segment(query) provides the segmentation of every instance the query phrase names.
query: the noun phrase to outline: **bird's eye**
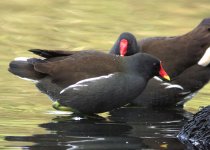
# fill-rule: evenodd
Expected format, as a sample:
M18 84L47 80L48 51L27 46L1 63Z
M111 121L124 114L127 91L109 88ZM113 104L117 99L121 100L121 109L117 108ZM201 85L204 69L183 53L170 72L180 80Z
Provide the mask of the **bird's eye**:
M153 66L157 66L157 63L153 63Z
M158 63L153 63L153 66L154 70L159 70L159 66Z
M210 28L208 28L207 29L210 33Z

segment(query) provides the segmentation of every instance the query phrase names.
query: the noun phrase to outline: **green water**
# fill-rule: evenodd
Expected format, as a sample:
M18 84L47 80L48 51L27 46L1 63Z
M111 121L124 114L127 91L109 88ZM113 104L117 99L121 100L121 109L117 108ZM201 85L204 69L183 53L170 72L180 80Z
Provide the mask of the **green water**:
M40 124L49 123L55 118L60 115L54 113L48 97L42 94L34 87L33 83L22 80L11 74L7 71L8 63L16 57L25 56L34 56L26 50L34 48L53 49L67 49L71 50L94 49L105 51L109 50L121 32L127 31L131 32L139 39L146 37L159 36L166 36L179 35L188 32L198 24L204 17L210 17L210 0L185 0L187 1L179 0L172 1L160 0L150 0L146 1L132 0L58 0L38 0L34 1L28 0L2 0L0 3L0 63L0 110L1 114L0 123L0 149L20 149L24 146L33 146L36 142L32 141L13 141L5 140L5 136L32 136L38 134L43 135L51 132L45 128L39 126ZM203 88L196 97L186 104L185 109L191 112L196 112L200 106L205 106L210 104L210 92L209 94L210 84Z

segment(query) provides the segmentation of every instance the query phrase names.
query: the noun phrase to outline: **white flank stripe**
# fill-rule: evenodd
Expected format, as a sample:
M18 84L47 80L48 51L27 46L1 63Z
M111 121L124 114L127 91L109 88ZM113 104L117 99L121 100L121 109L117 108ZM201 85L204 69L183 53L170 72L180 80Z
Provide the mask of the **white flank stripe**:
M164 81L160 78L156 76L153 77L153 78L158 81L159 81L163 82Z
M204 66L204 67L208 65L210 62L210 47L209 47L204 54L203 57L199 60L198 65Z
M109 74L109 75L102 76L91 78L85 79L78 82L76 84L78 83L79 84L87 82L89 82L92 81L90 82L94 81L92 82L103 79L107 79L113 76L113 74Z
M184 99L177 103L176 106L182 105L187 102L187 101L191 99L195 96L197 92L193 93L192 93L185 97L184 98Z
M68 87L69 88L73 88L82 87L89 86L86 84L74 84Z
M110 75L96 77L92 78L90 78L79 81L78 82L63 89L60 93L61 94L67 90L71 88L73 88L75 90L79 90L79 87L83 87L88 86L87 82L94 82L98 80L105 79L107 79L113 76L113 74L108 74Z
M18 77L24 80L31 81L37 83L39 81L31 79L28 78Z
M184 98L186 100L188 100L194 97L197 93L198 92L193 92L195 93L192 93Z
M166 87L165 88L165 89L176 88L183 90L185 89L181 86L176 84L173 85L170 85Z
M160 85L171 86L173 84L167 83L163 83Z
M192 93L189 91L185 92L182 92L178 94L180 95L186 95Z
M26 57L18 57L13 60L18 61L27 61L27 59L30 59Z

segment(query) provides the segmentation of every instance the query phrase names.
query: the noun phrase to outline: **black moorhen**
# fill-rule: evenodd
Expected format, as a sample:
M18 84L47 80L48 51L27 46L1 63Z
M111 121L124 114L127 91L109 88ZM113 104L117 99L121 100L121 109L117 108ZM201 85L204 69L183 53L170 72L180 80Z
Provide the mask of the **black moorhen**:
M136 52L140 52L139 49L138 44L137 46L137 41L134 35L128 32L123 32L118 38L116 42L115 42L113 47L111 48L110 53L113 54L123 56L128 56L138 53Z
M164 82L166 81L152 79L148 82L147 86L143 92L136 99L131 102L134 105L155 106L170 106L183 105L184 103L185 102L193 97L197 91L201 89L205 84L207 84L210 78L210 66L208 65L210 60L210 49L207 49L205 54L204 55L200 60L198 63L199 65L196 64L189 67L185 70L179 75L174 77L170 83ZM136 38L130 33L122 33L119 37L117 41L115 42L114 46L111 50L112 54L113 53L119 54L121 50L120 49L119 47L120 43L119 41L125 37L129 38L128 42L136 43ZM129 53L130 49L126 49L130 56L131 55L136 53L138 51L133 51L133 50ZM137 45L133 44L132 47L134 49L138 49Z
M189 150L209 150L210 148L210 106L207 106L195 114L192 119L189 120L182 128L177 136L177 137L182 143L186 144Z
M170 83L160 80L150 80L143 92L135 99L132 102L133 105L154 106L183 106L184 103L189 100L202 88L209 82L210 78L210 65L206 66L206 67L198 65L193 65L195 66L190 67L187 69L181 74L173 79Z
M20 77L36 80L36 84L39 89L50 97L55 102L54 107L58 109L63 108L63 106L68 108L75 112L85 113L86 114L99 113L112 110L112 109L120 107L128 103L139 95L145 87L148 80L156 75L168 79L170 79L162 67L160 61L156 58L148 54L140 53L126 57L121 57L94 51L83 51L70 55L65 56L65 52L61 51L60 56L58 50L55 55L54 51L44 51L40 53L40 50L30 50L36 54L43 54L48 57L44 59L33 58L25 59L17 59L11 62L9 66L9 71L14 74Z

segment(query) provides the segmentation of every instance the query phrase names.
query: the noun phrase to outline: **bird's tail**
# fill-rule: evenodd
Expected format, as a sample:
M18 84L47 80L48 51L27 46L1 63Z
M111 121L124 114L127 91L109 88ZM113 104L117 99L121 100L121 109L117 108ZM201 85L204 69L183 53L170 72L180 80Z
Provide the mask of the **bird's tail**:
M33 80L38 80L44 77L45 75L45 74L38 72L34 69L34 65L33 64L38 62L43 61L43 60L35 58L23 58L19 57L21 58L17 58L9 63L9 66L8 71L22 78Z

